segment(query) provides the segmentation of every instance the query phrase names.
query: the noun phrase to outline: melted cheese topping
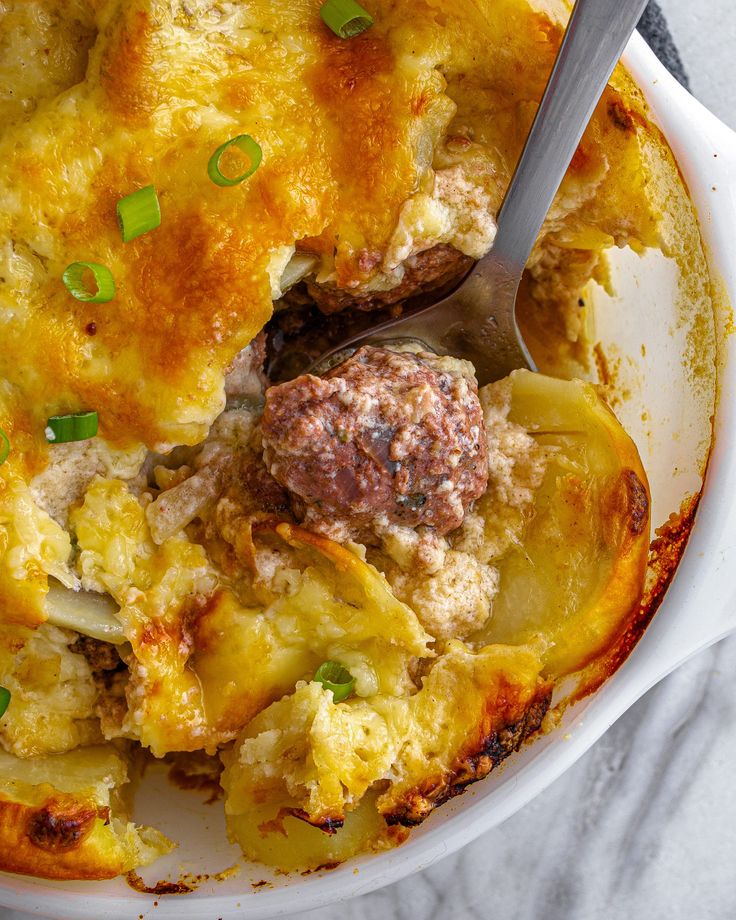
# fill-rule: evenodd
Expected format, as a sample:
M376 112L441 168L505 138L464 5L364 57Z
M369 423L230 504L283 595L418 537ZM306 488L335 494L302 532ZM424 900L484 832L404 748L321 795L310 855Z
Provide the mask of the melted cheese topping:
M218 587L220 577L208 561L203 548L182 535L154 544L142 506L121 481L97 479L88 491L84 502L70 517L80 550L79 566L85 588L108 591L120 606L119 616L134 652L128 658L130 676L126 689L129 712L118 726L108 726L109 734L137 738L159 757L173 750L216 750L217 745L231 740L258 711L291 689L302 678L313 673L322 661L335 658L349 666L356 677L358 694L369 696L379 691L400 696L413 687L408 670L413 659L432 657L431 638L422 628L414 612L392 595L384 578L355 554L326 539L283 523L277 527L279 544L294 546L304 570L292 570L290 589L260 605L244 606L228 588Z
M96 694L89 665L84 657L73 653L68 647L78 638L76 634L45 624L34 632L26 628L4 625L0 637L0 672L3 684L12 694L7 711L0 720L0 740L7 751L21 757L63 752L102 740L94 710Z
M224 403L223 370L268 319L282 272L295 248L314 257L317 279L349 290L380 289L400 282L404 258L444 241L477 258L490 246L495 230L493 220L555 51L561 26L520 0L464 4L374 1L375 26L351 41L341 41L321 23L317 0L290 3L132 0L94 0L94 14L81 0L63 14L50 2L45 26L70 47L60 74L48 67L12 75L20 93L32 94L34 114L6 128L0 139L0 370L7 392L0 396L0 426L31 434L24 451L26 467L43 465L45 418L81 408L99 411L102 436L119 445L141 442L160 449L201 440ZM612 89L602 102L542 237L568 248L654 240L634 120ZM263 148L263 164L249 180L234 188L218 188L207 178L207 162L215 147L241 132L251 134ZM114 214L117 200L150 183L159 191L162 226L124 245ZM66 265L77 260L105 263L115 276L117 294L108 305L76 302L60 281ZM0 17L0 35L12 60L22 59L24 30L16 22L21 7ZM80 78L92 24L97 32L84 80L59 93ZM626 178L626 218L611 187ZM519 72L519 60L534 60L539 65Z
M331 693L315 682L299 685L294 693L270 706L252 720L225 758L227 769L222 782L228 794L225 812L232 817L254 811L269 802L274 819L282 809L295 809L307 821L317 825L344 820L346 809L355 804L374 782L391 779L390 787L377 801L379 812L388 816L424 794L438 798L443 782L473 743L487 744L493 732L518 720L533 698L545 689L539 682L539 661L530 649L487 645L477 655L457 640L447 646L417 693L406 699L379 696L335 705Z
M297 244L324 257L343 286L366 280L366 254L386 249L400 207L417 186L437 138L454 110L435 66L449 54L445 40L430 27L413 25L412 8L381 16L376 27L354 41L343 42L322 26L316 2L273 3L155 2L101 2L97 14L98 35L85 81L39 108L33 118L6 131L0 143L0 323L2 330L0 376L11 382L41 433L48 415L84 407L98 409L102 435L114 441L140 440L158 448L200 440L223 405L223 370L271 315L271 263ZM206 175L211 152L228 138L250 133L263 148L263 164L250 180L234 188L217 188ZM160 228L124 245L114 217L117 200L149 183L157 188L163 217ZM115 276L117 295L109 304L84 304L73 299L60 281L66 265L75 260L103 262Z
M32 872L35 876L53 879L107 879L150 863L174 848L174 844L152 827L137 826L128 820L127 796L122 790L129 781L130 765L123 751L111 746L93 745L59 755L20 759L0 750L0 837L3 871Z

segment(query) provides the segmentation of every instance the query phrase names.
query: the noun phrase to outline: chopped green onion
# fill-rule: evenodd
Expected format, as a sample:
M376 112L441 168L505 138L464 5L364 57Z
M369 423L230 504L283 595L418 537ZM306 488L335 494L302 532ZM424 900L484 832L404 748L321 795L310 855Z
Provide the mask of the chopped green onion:
M355 681L350 672L337 661L325 661L314 674L314 681L321 683L325 688L332 691L334 703L340 702L349 697L355 688Z
M75 262L68 266L63 275L63 282L69 292L79 301L95 303L107 303L115 296L115 284L112 273L106 266L91 262ZM84 276L88 271L92 274L94 282L93 290L86 284Z
M128 242L145 233L157 228L161 223L161 214L159 202L155 188L151 185L140 189L118 201L116 208L119 226L121 231L123 241Z
M329 0L320 7L320 15L327 26L338 36L343 39L353 38L367 29L373 24L373 19L368 12L364 9L354 0Z
M261 163L263 154L260 146L250 135L244 134L232 138L217 148L210 158L208 165L208 174L211 180L217 185L223 187L235 186L251 176L257 170ZM232 178L225 176L220 169L220 162L223 155L231 146L235 146L250 159L250 167L244 173Z
M9 705L11 699L11 695L10 691L5 688L0 686L0 718L4 715Z
M0 427L0 466L6 461L10 452L10 441L5 431Z
M56 443L63 443L86 440L95 436L98 430L98 415L96 411L87 411L61 416L53 416L48 419L46 431L46 437L49 442Z

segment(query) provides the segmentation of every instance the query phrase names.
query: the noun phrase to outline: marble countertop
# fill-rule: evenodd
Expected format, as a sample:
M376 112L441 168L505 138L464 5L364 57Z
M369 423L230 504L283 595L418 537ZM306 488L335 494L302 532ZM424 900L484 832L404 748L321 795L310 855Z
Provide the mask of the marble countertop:
M698 3L693 3L688 0L657 0L665 15L689 75L693 94L728 125L736 129L736 91L734 87L732 65L734 52L736 48L736 8L731 0L702 0Z
M476 920L665 920L725 920L736 916L736 636L699 655L648 693L579 762L539 798L509 820L433 868L386 889L340 905L301 915L326 920ZM694 94L725 121L736 127L736 97L731 66L736 45L736 11L731 0L660 0L689 74ZM0 908L0 920L23 920L28 916Z

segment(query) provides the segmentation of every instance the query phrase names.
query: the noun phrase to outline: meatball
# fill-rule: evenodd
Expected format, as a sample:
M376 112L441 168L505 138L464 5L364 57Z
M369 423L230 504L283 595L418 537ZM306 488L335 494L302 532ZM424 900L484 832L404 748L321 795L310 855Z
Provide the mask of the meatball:
M306 375L267 390L263 424L264 459L273 477L300 500L307 520L346 521L354 534L377 517L408 526L426 525L443 535L459 526L470 503L485 492L488 476L487 443L476 383L461 362L423 353L396 352L365 346L322 378Z
M448 245L441 244L410 257L404 262L404 275L402 281L395 287L385 291L371 291L360 293L307 281L306 286L309 295L323 313L331 314L347 308L369 311L380 309L400 303L413 296L434 291L460 280L469 270L473 263L472 259Z

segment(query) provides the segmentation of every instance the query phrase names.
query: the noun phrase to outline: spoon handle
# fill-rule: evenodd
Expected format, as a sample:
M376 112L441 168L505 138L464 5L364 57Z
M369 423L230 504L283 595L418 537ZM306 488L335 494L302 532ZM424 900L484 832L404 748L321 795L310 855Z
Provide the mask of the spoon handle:
M520 273L527 261L545 218L586 127L611 74L639 20L648 0L577 0L563 41L536 116L498 216L498 231L493 247L487 259ZM482 272L484 259L475 270Z

